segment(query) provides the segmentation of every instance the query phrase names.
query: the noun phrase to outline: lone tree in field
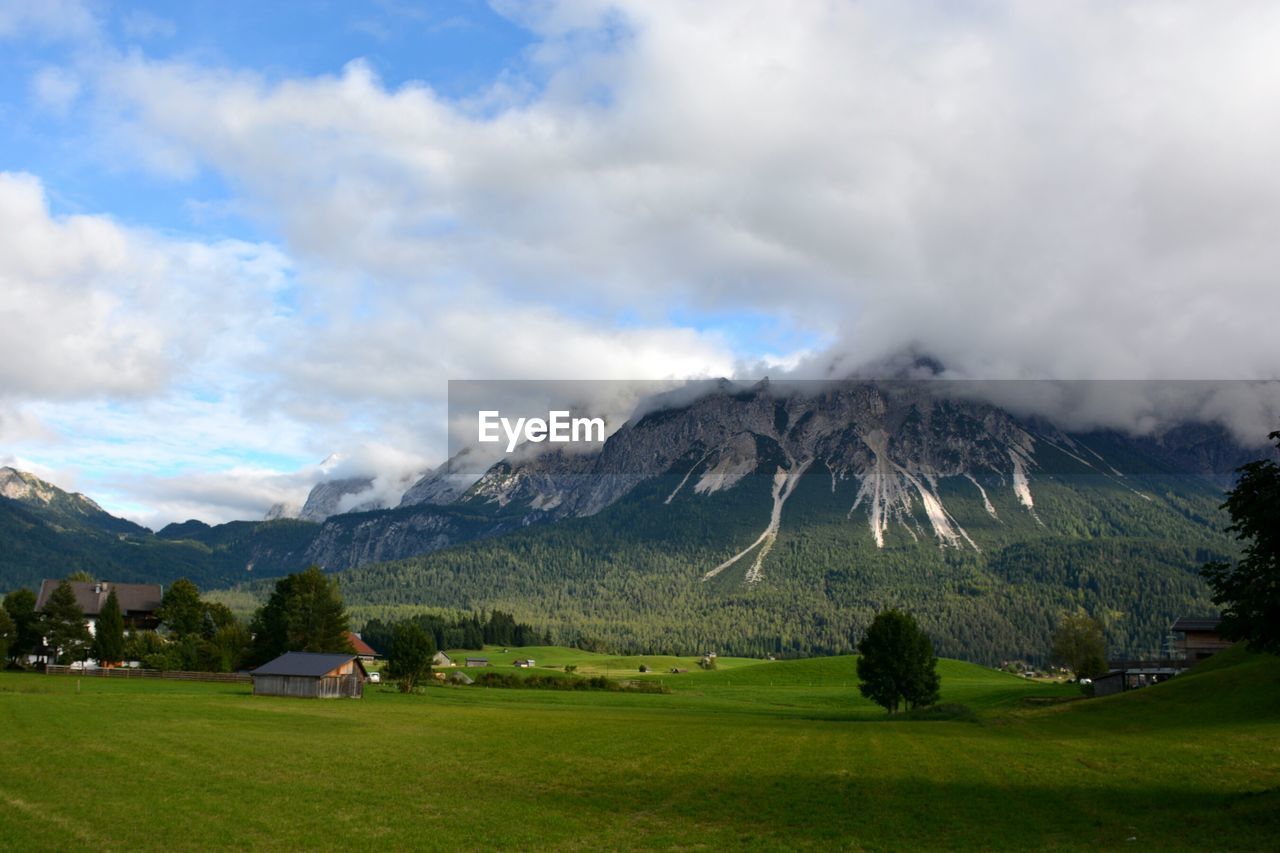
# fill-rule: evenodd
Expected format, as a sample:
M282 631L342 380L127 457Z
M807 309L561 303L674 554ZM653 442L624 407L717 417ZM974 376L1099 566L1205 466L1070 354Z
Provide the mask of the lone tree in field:
M1221 635L1229 639L1247 640L1252 648L1280 654L1280 466L1268 459L1245 464L1238 470L1241 476L1223 504L1233 522L1227 529L1246 544L1243 556L1238 563L1212 562L1203 566L1201 571L1213 593L1212 601L1222 608ZM1280 430L1268 435L1280 445Z
M1106 647L1102 626L1098 621L1083 613L1066 615L1059 624L1053 636L1051 655L1053 661L1072 671L1076 678L1094 678L1107 674Z
M396 624L388 653L388 675L398 680L401 692L410 693L418 681L429 677L431 673L431 663L436 651L434 639L416 621L405 620Z
M288 651L323 652L353 652L345 633L349 630L349 620L339 593L336 581L325 576L318 566L312 565L303 572L292 574L278 581L266 605L257 611L252 623L253 639L252 658L256 663L264 663Z
M109 590L107 599L100 612L97 622L94 642L97 658L100 663L114 663L124 660L124 620L114 587Z
M857 665L860 693L888 710L890 714L896 713L902 704L909 709L930 705L938 701L940 680L936 670L936 658L931 641L911 615L894 609L877 614L858 646L859 658Z
M83 610L76 600L73 589L67 580L63 580L58 585L45 604L43 616L43 632L58 661L65 662L82 661L87 657L92 645Z

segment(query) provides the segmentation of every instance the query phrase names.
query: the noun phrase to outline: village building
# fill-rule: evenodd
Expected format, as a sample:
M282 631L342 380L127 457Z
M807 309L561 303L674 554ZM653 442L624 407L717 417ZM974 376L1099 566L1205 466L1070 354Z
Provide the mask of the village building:
M379 656L377 652L363 640L359 634L349 631L345 635L356 655L361 661L368 662L373 662Z
M289 652L252 671L253 695L286 696L308 698L361 698L368 675L360 659L354 655L342 653L337 654Z
M432 659L432 665L435 667L450 667L455 666L454 661L443 651L437 651Z
M518 659L513 662L514 666L518 668L533 668L536 664L535 659Z
M159 584L129 584L100 581L88 582L72 581L70 585L78 605L83 610L90 633L96 635L96 624L111 591L115 591L127 630L154 630L160 623L155 613L160 609L163 596L163 587ZM43 611L53 593L62 581L46 579L41 583L37 597L36 610Z
M489 662L488 658L478 657L469 657L465 659L465 667L489 667Z
M1189 665L1197 663L1230 646L1232 642L1221 637L1219 631L1220 617L1181 617L1174 623L1171 630L1176 633L1182 633L1183 637L1175 646Z

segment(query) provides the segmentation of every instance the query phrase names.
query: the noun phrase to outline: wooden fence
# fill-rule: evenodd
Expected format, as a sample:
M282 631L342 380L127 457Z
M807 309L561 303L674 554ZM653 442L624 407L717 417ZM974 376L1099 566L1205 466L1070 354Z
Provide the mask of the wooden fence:
M49 665L46 669L46 674L57 675L71 675L88 677L137 678L233 683L251 683L252 679L248 673L224 673L181 671L166 671L124 667L102 668L77 668L61 665Z

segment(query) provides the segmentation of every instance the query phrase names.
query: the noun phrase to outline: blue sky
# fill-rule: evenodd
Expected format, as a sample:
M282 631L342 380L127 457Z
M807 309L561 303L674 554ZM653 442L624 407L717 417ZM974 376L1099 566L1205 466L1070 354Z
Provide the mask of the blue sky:
M257 517L275 502L299 502L319 478L364 474L387 501L445 452L445 389L448 379L842 375L906 352L931 352L957 378L1274 378L1279 371L1276 221L1280 221L1280 179L1271 161L1280 141L1280 9L1246 0L1218 6L1156 2L937 3L624 0L120 3L97 0L0 1L0 365L0 462L36 472L147 524Z

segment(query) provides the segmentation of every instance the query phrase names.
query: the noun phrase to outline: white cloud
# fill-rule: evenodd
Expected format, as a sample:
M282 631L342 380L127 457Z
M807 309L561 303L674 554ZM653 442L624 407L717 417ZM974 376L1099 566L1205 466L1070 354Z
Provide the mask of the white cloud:
M66 115L82 91L82 84L77 74L67 69L51 66L40 70L32 79L32 92L39 105L57 115L62 116Z
M259 323L271 320L273 293L283 288L289 270L283 256L270 247L231 241L208 244L179 240L121 227L107 216L52 216L39 181L30 175L0 172L0 329L0 398L27 395L47 398L153 394L165 389L176 378L187 374L194 363L218 358L218 347L245 341Z
M398 299L425 292L450 302L478 292L520 304L579 305L602 317L624 310L658 322L669 299L696 309L775 311L820 335L839 333L838 355L848 367L916 343L965 375L1172 377L1261 376L1280 371L1280 342L1267 319L1280 314L1280 289L1272 285L1280 247L1270 236L1280 217L1280 181L1268 153L1280 145L1280 69L1270 50L1280 11L1271 3L1239 3L1236 15L1198 4L1001 3L963 11L916 4L646 3L548 3L518 13L545 38L533 55L548 85L531 100L479 115L418 85L388 90L358 61L338 76L269 84L253 75L134 60L116 66L107 83L149 132L233 177L280 226L299 263L373 283Z
M389 89L358 59L333 76L272 80L249 71L99 55L81 77L101 135L147 170L178 180L213 170L239 195L230 202L280 235L280 248L176 240L122 228L106 217L52 217L33 178L5 176L0 187L0 251L8 336L0 339L0 387L10 395L172 394L176 375L212 376L244 405L248 428L274 416L312 433L293 449L320 452L372 442L435 458L446 378L628 378L725 374L760 361L805 375L843 374L911 348L937 355L956 377L1228 378L1280 376L1279 287L1280 174L1272 163L1280 142L1280 64L1273 59L1280 9L1274 3L1064 2L980 4L707 2L564 2L499 5L538 35L537 45L490 89L460 103L417 83ZM818 355L755 344L723 316L773 316L807 340L837 341ZM15 30L13 6L0 6L0 36ZM286 310L266 295L290 281Z

